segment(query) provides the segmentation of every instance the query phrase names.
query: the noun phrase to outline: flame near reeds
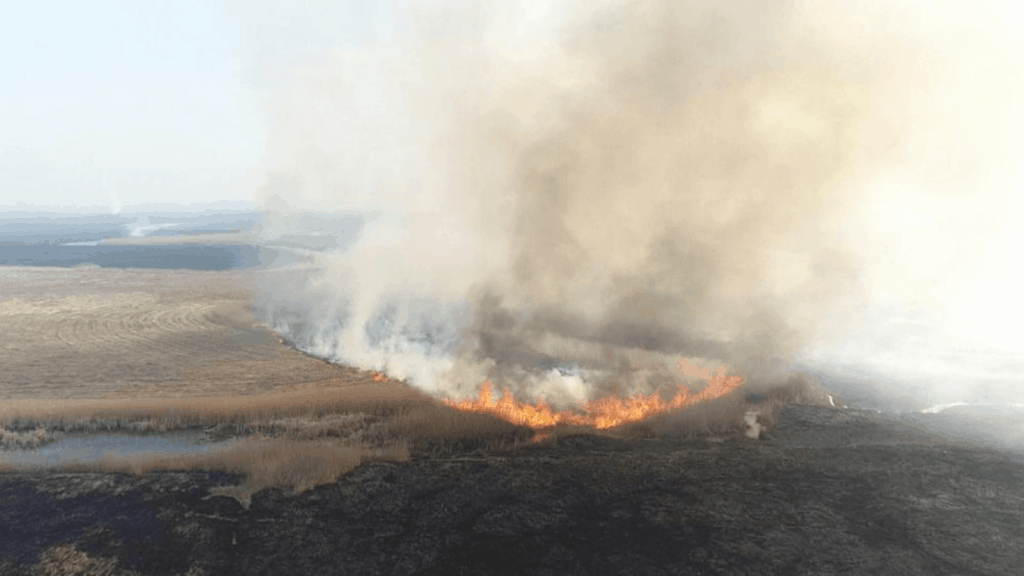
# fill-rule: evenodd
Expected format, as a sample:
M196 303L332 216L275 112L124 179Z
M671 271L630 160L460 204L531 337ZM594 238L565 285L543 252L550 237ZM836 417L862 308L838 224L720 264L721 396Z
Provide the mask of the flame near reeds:
M680 385L678 393L667 403L658 392L647 394L640 393L626 398L611 396L592 401L580 403L579 411L564 410L556 412L541 398L534 405L516 401L509 389L505 388L500 399L494 401L491 382L483 382L477 400L444 400L444 404L461 411L491 414L512 423L539 429L564 425L589 426L598 429L609 429L704 401L722 397L737 389L744 380L738 376L726 376L727 368L723 366L708 376L708 385L699 393L691 394L686 386ZM701 374L692 365L683 361L679 366L688 376Z

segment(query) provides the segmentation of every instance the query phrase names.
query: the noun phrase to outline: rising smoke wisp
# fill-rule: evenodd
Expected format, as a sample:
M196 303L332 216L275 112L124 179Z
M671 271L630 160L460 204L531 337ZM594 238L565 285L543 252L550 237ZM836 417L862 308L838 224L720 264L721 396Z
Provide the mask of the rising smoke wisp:
M991 208L1003 195L999 183L1013 154L1004 134L1018 119L1007 110L1018 87L1010 70L975 69L971 87L951 80L987 41L967 25L954 34L909 8L844 15L838 6L812 8L800 3L604 2L586 8L554 5L542 14L527 12L519 3L413 3L396 5L392 35L356 48L312 50L303 56L261 64L270 89L269 181L257 197L314 211L377 210L354 245L319 255L307 268L266 271L259 308L265 320L305 350L358 366L385 371L440 396L470 396L485 379L528 399L544 396L555 403L656 390L688 379L676 367L685 358L709 368L723 362L757 388L785 381L795 352L839 339L859 323L880 288L927 304L937 300L984 230L999 220ZM935 228L904 246L864 222L876 211L927 213ZM913 260L927 243L947 254L941 267ZM908 24L897 33L881 26L893 14ZM974 42L965 51L950 40Z

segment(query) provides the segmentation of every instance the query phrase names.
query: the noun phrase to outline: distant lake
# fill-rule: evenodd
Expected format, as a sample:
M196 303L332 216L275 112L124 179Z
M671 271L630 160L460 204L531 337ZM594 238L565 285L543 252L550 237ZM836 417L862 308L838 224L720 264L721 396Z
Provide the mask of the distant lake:
M102 267L122 268L183 269L210 271L253 268L276 261L281 254L276 250L249 245L174 244L168 245L123 245L55 245L0 246L0 265L69 267L84 264L92 264Z

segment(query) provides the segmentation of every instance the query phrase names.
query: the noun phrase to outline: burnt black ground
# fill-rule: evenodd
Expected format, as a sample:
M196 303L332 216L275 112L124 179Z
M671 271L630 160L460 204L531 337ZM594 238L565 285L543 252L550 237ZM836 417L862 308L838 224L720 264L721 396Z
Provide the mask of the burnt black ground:
M0 474L0 573L31 574L45 549L64 543L97 558L113 558L122 573L159 574L377 574L1020 574L1024 567L1024 466L1000 451L950 443L869 413L792 405L783 410L778 424L758 441L736 436L699 439L667 436L635 441L579 436L502 453L469 452L415 456L409 463L367 463L336 482L291 498L275 488L254 495L249 511L227 497L206 498L208 487L234 479L211 473L154 473L139 477L110 474L20 472Z

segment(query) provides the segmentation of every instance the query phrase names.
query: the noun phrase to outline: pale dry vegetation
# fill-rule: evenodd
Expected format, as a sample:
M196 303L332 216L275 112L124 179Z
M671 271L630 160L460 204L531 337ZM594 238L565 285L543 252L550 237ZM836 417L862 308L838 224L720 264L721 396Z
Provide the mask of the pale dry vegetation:
M307 388L254 396L198 398L182 402L163 399L100 400L87 399L52 402L15 401L1 405L0 420L6 428L0 437L11 448L32 448L74 432L130 431L139 433L205 427L213 439L231 440L213 451L181 455L147 454L124 457L105 457L90 463L74 462L53 467L68 471L104 471L135 474L164 470L217 470L242 477L240 485L216 488L210 493L234 497L247 506L252 494L269 487L284 488L295 494L336 481L338 477L368 460L408 460L411 447L422 450L494 447L509 435L525 439L533 432L484 415L462 413L438 404L413 391L397 389L317 389ZM0 470L18 469L20 465L0 463Z
M187 400L149 399L79 399L59 401L13 401L0 404L0 447L22 448L40 446L72 433L126 432L140 434L200 428L206 430L214 441L240 436L262 435L298 439L334 438L350 445L382 447L387 439L383 425L387 420L431 401L424 396L411 390L385 388L369 390L352 387L331 389L310 388L248 396L195 398Z
M48 433L44 426L38 425L34 431L28 432L20 432L8 430L0 428L0 449L16 449L33 448L44 444L53 439L51 434Z
M151 454L128 457L105 457L94 463L72 463L55 468L65 471L102 471L135 474L166 470L214 470L240 476L243 480L239 485L213 488L209 494L234 497L247 508L252 495L264 489L274 487L287 489L293 495L302 493L315 487L336 481L340 476L367 461L379 460L404 461L410 457L405 446L392 446L372 449L340 445L330 440L300 440L259 436L240 439L209 453L175 455Z
M57 469L141 474L163 470L213 470L240 476L240 485L214 488L210 494L234 497L247 507L253 493L275 486L296 494L332 482L364 462L378 460L404 461L410 458L469 451L505 451L536 443L557 442L559 438L584 435L623 438L682 437L691 438L721 435L745 429L744 415L755 410L761 426L774 427L778 411L804 391L802 384L791 389L779 389L754 406L738 393L602 432L582 426L565 426L538 432L488 415L456 411L411 390L398 388L303 388L252 396L196 398L190 400L146 399L116 400L90 399L55 402L16 401L0 404L0 422L9 429L0 430L0 446L23 448L38 446L72 432L123 431L145 432L204 427L212 440L227 441L211 451L181 455L147 454L128 457L105 457L95 462L57 465ZM0 470L16 469L18 465L0 463Z
M0 425L15 431L24 430L45 422L47 428L72 432L88 432L124 429L131 431L157 431L231 423L253 423L289 417L311 417L340 413L386 414L405 404L428 401L428 397L409 389L391 388L367 389L360 387L316 388L309 387L254 395L197 397L185 399L163 398L136 398L126 399L98 398L42 400L17 400L0 403Z
M39 556L38 561L27 573L37 576L138 576L138 572L126 567L116 559L96 556L80 549L74 544L63 544L47 548ZM208 573L200 563L195 563L185 572L179 576L204 576Z
M109 558L98 558L68 545L62 545L49 548L41 555L39 563L35 567L35 572L41 576L65 576L69 575L82 576L110 576L132 572L118 569L118 564L116 560Z

